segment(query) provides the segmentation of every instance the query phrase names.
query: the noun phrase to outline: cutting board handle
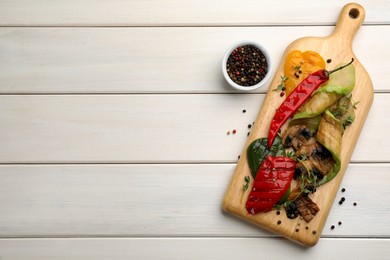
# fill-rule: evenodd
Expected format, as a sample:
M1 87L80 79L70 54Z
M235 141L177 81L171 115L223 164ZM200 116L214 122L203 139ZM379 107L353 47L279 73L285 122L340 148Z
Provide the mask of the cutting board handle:
M335 37L342 41L349 46L352 47L352 42L354 37L356 33L359 29L363 22L365 18L365 12L364 8L360 5L356 3L350 3L345 5L341 11L334 31L331 37Z

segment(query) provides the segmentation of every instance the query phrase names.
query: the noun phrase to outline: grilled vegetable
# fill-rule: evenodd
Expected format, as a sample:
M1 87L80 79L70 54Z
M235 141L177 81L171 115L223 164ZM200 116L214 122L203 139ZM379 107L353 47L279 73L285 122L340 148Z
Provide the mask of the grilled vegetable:
M312 51L308 51L302 52L298 50L294 50L289 52L285 60L284 71L284 75L286 79L285 84L287 97L293 90L296 87L309 75L317 71L325 68L325 62L323 58L316 52Z
M307 196L301 196L295 201L296 207L297 205L297 210L299 213L308 224L315 216L320 210L316 203L315 203Z
M277 136L272 146L268 149L267 142L267 138L262 138L254 140L247 148L247 158L249 167L251 171L252 177L255 179L259 168L264 159L269 155L276 156L285 156L285 149L282 143L282 140L280 136Z
M337 119L339 119L343 126L345 128L350 125L354 121L355 117L355 114L354 109L356 108L356 104L357 103L353 104L351 99L353 95L349 95L343 97L330 107L329 110Z
M322 118L316 135L317 141L323 145L332 155L335 162L331 171L320 180L317 184L317 187L331 180L336 176L340 169L341 165L340 159L341 153L342 136L344 131L344 129L340 121L336 118L334 116L328 109L324 114Z
M271 156L267 156L263 161L259 168L258 172L254 181L253 186L246 203L247 212L253 215L262 212L270 211L277 202L280 201L289 189L296 165L295 159L279 156L275 157Z
M284 101L277 110L271 122L268 137L268 147L272 147L271 146L278 132L284 123L308 100L314 91L318 89L321 85L329 80L329 76L333 73L342 69L348 66L352 63L354 59L352 58L351 62L338 68L331 71L324 70L320 70L316 72L311 74L298 85L292 92Z
M288 123L290 127L296 125L304 125L312 131L316 131L318 128L321 118L321 116L320 115L312 117L304 118L303 118L292 120Z
M337 101L342 97L349 94L353 89L355 85L355 69L353 65L351 65L342 70L340 70L329 76L329 81L327 82L315 92L313 96L300 108L298 112L294 115L293 120L301 118L307 118L316 116L322 114L326 109ZM346 64L341 64L338 66L343 66Z

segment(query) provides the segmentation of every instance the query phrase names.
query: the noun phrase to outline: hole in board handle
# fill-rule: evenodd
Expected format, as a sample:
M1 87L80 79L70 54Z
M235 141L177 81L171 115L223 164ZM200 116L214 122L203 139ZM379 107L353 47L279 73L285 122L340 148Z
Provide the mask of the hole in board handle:
M349 17L353 19L355 19L359 17L360 13L358 9L354 8L352 8L349 12Z

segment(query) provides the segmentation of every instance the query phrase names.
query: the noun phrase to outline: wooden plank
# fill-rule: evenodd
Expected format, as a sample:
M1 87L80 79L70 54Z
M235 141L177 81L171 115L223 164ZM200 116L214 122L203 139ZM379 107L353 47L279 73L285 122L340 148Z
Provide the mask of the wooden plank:
M120 26L187 25L265 25L273 25L296 24L302 25L315 24L334 24L338 13L344 5L351 1L345 0L331 0L324 2L310 2L302 0L293 1L272 1L265 4L260 1L251 0L235 1L231 0L227 1L222 0L210 1L205 0L193 1L171 0L161 1L157 0L141 1L134 0L130 1L121 0L113 1L95 0L75 1L57 0L46 2L35 0L2 0L0 11L0 26ZM370 12L366 22L370 24L377 24L390 23L389 16L390 8L386 0L362 0L358 2ZM296 7L305 7L304 11Z
M323 239L318 246L309 250L294 246L278 239L252 238L158 238L151 239L135 238L108 238L98 239L79 238L75 239L11 239L0 240L0 256L4 259L38 259L43 260L48 259L52 260L61 259L80 259L84 260L115 259L119 260L124 259L195 259L248 259L266 255L268 259L314 259L322 260L335 259L353 259L362 260L366 259L387 260L390 243L390 239Z
M214 95L200 94L198 95L96 95L32 95L0 96L0 163L6 163L99 162L133 163L148 162L235 162L247 139L248 127L255 119L263 100L264 94L244 95ZM352 158L353 162L390 162L386 151L390 145L386 130L387 114L390 109L390 94L377 94L371 111ZM234 129L238 130L236 134L226 135ZM241 112L245 109L246 113ZM373 148L376 152L372 153Z
M0 165L0 205L0 237L51 237L110 236L151 237L155 236L236 237L276 237L272 234L224 213L221 208L223 196L236 164L136 164L132 165ZM390 226L387 220L390 207L387 202L390 195L388 184L389 177L388 164L351 164L347 170L342 186L347 191L338 193L323 233L323 237L389 237ZM345 202L341 206L337 203L343 195ZM303 224L301 232L308 232ZM337 226L334 230L329 229L331 225ZM340 220L343 225L337 225ZM355 201L357 206L352 206Z
M224 52L234 42L245 39L252 39L263 44L269 49L272 61L276 64L280 61L283 51L291 41L307 35L324 36L330 34L334 28L329 26L313 27L290 26L286 27L225 27L149 28L0 28L0 93L225 93L234 91L222 78L221 63ZM373 81L375 90L381 92L390 91L387 77L390 73L390 68L377 61L390 60L389 40L390 26L363 26L356 36L354 43L355 54L365 66ZM264 93L269 88L266 86L256 92Z

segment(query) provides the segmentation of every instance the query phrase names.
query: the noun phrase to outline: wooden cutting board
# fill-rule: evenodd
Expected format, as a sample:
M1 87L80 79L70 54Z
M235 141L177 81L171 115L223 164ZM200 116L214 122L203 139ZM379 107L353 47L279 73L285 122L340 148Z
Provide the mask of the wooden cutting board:
M365 14L363 7L355 3L350 3L342 9L334 31L329 37L305 37L292 42L286 49L264 101L251 133L245 145L235 170L234 174L223 201L223 209L228 212L263 228L279 234L289 239L306 246L314 246L318 241L345 172L373 100L373 86L369 75L353 53L352 42L354 37L364 20ZM352 125L347 128L343 136L341 155L341 168L338 174L333 180L318 188L316 193L311 196L312 200L319 206L320 210L314 218L308 223L298 217L292 220L287 218L283 209L278 215L276 210L255 215L248 214L245 208L246 199L250 192L253 179L251 179L248 190L244 192L243 187L245 176L251 176L246 153L248 145L256 139L267 136L271 120L276 110L284 99L280 95L280 91L273 91L280 83L280 78L283 74L285 57L291 50L298 50L303 51L310 50L318 52L325 60L331 59L331 63L326 65L328 70L333 69L337 64L347 62L354 58L356 84L351 96L355 102L359 102L355 111L355 120ZM276 223L280 220L281 224Z

